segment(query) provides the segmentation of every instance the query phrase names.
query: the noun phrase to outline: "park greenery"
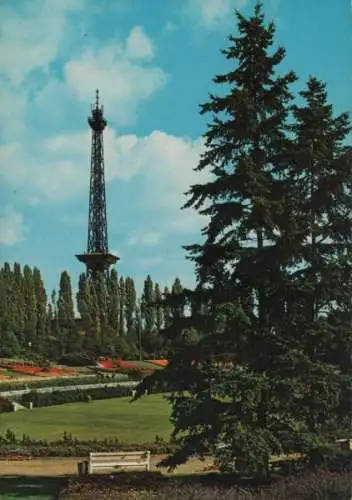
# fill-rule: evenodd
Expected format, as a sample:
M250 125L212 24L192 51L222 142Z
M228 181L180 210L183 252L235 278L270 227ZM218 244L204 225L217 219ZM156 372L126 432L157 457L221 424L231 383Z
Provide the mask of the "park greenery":
M239 472L266 482L271 475L271 457L286 454L300 454L307 458L307 466L321 466L325 455L333 456L332 443L339 437L351 437L352 357L352 147L346 144L352 128L348 113L337 114L329 101L326 84L313 76L303 83L293 71L283 71L288 65L285 50L276 44L274 23L265 21L262 5L257 3L249 19L237 12L237 28L222 53L229 65L228 73L215 76L214 82L219 89L201 106L200 113L209 117L204 139L205 149L196 168L204 180L190 187L185 208L193 208L208 219L202 232L203 242L184 247L195 266L196 287L192 290L183 287L177 278L170 289L162 290L148 275L139 298L132 278L119 277L115 271L89 279L81 274L76 301L80 319L75 319L71 280L67 271L62 272L58 291L48 298L39 269L5 263L0 272L0 355L9 357L38 355L53 362L82 356L89 360L106 355L127 359L142 357L169 359L166 368L155 371L140 383L133 405L122 405L124 398L32 410L31 419L25 422L26 411L10 416L8 428L17 433L45 433L45 439L58 439L56 422L67 422L83 434L86 421L113 422L113 428L107 437L132 436L132 444L152 421L155 435L170 436L169 456L161 462L172 469L194 456L214 455L220 470L233 476ZM308 498L303 491L323 485L322 477L312 485L303 478L300 492L293 496L295 485L283 486L280 495L272 492L270 498ZM332 485L330 493L316 498L346 498L348 477L339 478L344 490ZM158 393L140 400L145 391L168 391L173 431L168 421L170 408ZM2 414L0 422L5 427L9 414ZM188 498L208 498L205 494L196 493ZM178 496L174 491L168 498L187 498L186 494ZM74 419L64 413L69 406ZM339 483L334 475L330 484Z
M50 360L73 366L91 365L100 356L112 356L116 358L135 359L142 356L148 358L162 358L168 348L161 334L162 329L172 320L173 310L161 304L163 296L158 283L154 283L149 275L145 280L142 293L137 297L134 281L131 277L123 278L113 268L108 276L100 275L94 280L88 280L85 274L80 275L76 303L80 317L76 319L71 279L67 270L61 273L58 294L54 289L49 300L40 271L37 267L31 268L27 265L22 266L17 262L11 267L9 263L5 263L0 270L0 357L24 357L44 362ZM180 280L176 278L170 290L164 288L163 295L182 292Z

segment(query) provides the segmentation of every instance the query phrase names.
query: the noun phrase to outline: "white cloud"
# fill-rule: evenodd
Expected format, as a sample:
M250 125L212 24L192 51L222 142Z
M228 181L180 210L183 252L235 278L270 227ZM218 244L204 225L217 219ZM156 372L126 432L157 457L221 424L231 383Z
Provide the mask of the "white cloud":
M192 18L200 20L200 23L207 27L211 27L228 16L234 9L240 9L246 6L249 0L188 0L187 11Z
M194 211L181 211L180 206L186 201L183 195L190 185L204 180L204 175L193 172L203 148L201 139L192 140L187 138L173 136L160 131L155 131L144 137L133 135L117 136L113 128L108 128L105 135L105 156L106 182L117 180L128 183L133 179L140 183L144 196L137 195L134 204L141 213L151 213L159 210L162 227L145 232L130 235L130 244L151 245L156 244L160 241L165 231L189 232L200 226L202 218ZM50 205L73 202L87 196L89 180L90 133L86 132L55 136L38 144L36 149L28 150L19 142L0 148L0 182L12 189L16 189L20 197L27 201ZM12 168L7 168L10 163Z
M154 55L154 48L151 40L145 33L141 26L135 26L131 31L127 39L126 44L126 57L130 59L151 59Z
M132 123L135 119L138 106L166 84L167 76L161 68L151 64L141 63L138 59L152 56L152 44L144 33L137 26L137 34L133 34L136 28L133 28L127 41L126 51L120 44L112 43L99 50L89 49L78 57L67 62L64 67L65 83L78 101L89 104L93 99L92 90L99 87L103 103L107 108L116 111L114 116L119 123L128 124ZM140 44L143 38L145 45ZM139 37L139 41L135 39Z
M14 245L22 241L24 237L24 233L26 232L26 228L24 224L23 215L12 208L6 207L3 213L0 217L0 244L8 246Z
M2 33L0 41L0 66L2 71L13 85L19 86L33 70L39 69L47 71L49 65L58 54L64 34L68 31L67 14L72 11L82 8L85 0L62 0L56 3L49 0L33 0L26 3L22 12L2 6L0 10L0 15L5 22L2 23Z

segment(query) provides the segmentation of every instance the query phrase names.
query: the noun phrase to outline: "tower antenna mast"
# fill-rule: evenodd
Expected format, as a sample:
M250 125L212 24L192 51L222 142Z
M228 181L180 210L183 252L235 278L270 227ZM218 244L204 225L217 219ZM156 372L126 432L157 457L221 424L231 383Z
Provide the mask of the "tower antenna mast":
M96 90L96 98L94 103L91 108L91 114L88 118L88 122L92 131L91 150L90 185L89 198L89 205L88 228L87 249L86 253L76 255L77 259L86 265L87 275L93 277L97 272L104 273L108 273L109 267L117 262L119 257L109 253L108 244L108 234L106 204L105 172L104 163L104 156L103 133L107 123L104 114L103 106L99 102L99 90Z

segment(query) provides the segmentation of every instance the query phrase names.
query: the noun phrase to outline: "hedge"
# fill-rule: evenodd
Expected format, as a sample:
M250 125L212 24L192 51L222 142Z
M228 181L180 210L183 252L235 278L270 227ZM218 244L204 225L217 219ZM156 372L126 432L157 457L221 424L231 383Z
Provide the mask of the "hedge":
M104 380L119 381L129 380L128 375L124 373L104 374L99 374L95 373L95 374L77 377L78 376L72 377L49 379L32 380L27 382L6 382L0 384L0 393L6 391L31 389L49 387L63 387L73 385L83 385L95 383L100 383Z
M137 444L123 444L116 438L106 438L102 440L80 440L72 436L72 434L64 432L62 439L54 441L40 440L33 439L24 433L20 439L12 430L8 429L4 435L0 435L0 456L4 458L16 456L31 457L82 457L87 456L89 452L96 451L106 452L120 450L126 451L140 449L150 450L154 454L166 454L172 451L171 445L163 439L156 436L153 443Z
M28 406L31 401L34 407L44 407L64 404L78 402L88 402L91 400L98 400L130 396L131 394L131 388L123 386L108 387L101 387L86 389L78 389L63 391L56 391L45 393L40 393L36 391L32 391L23 395L16 399L21 405Z

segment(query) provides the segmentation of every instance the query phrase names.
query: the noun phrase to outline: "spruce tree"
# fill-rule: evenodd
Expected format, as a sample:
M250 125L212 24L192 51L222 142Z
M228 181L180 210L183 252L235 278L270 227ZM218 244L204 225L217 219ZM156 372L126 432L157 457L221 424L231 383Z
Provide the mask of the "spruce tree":
M153 378L166 381L171 391L172 416L176 449L164 464L174 466L183 462L192 455L214 452L225 471L241 464L254 475L267 475L269 467L269 456L283 451L287 446L292 420L281 420L280 408L286 397L283 387L292 387L292 381L281 375L276 365L276 354L286 348L281 327L283 279L283 269L291 259L289 249L280 247L281 226L291 229L293 222L283 220L282 215L288 183L287 174L290 146L287 121L292 98L289 88L296 78L293 72L285 74L277 68L286 56L283 47L273 48L275 29L274 23L265 24L261 6L257 4L253 15L249 19L236 12L239 36L229 36L230 46L222 52L231 64L230 73L214 77L214 83L224 87L226 94L219 96L211 94L209 102L201 106L201 114L210 114L213 118L204 136L206 148L195 171L210 173L208 181L191 187L186 205L209 217L209 224L203 229L204 243L186 247L197 271L197 286L193 292L186 290L178 294L177 306L184 303L193 310L190 317L177 314L168 332L173 347L168 368ZM218 355L231 354L232 364L215 363ZM186 330L193 335L186 343L183 337ZM219 449L218 442L224 442L226 446Z
M322 441L325 432L330 432L334 421L337 426L348 414L347 407L344 415L339 412L342 403L348 399L345 389L351 384L351 339L352 311L349 307L351 297L352 275L352 221L351 217L352 197L352 148L346 145L347 136L352 129L347 112L334 117L333 108L328 102L326 84L310 76L305 90L300 92L302 104L293 107L294 123L292 128L295 138L290 172L292 184L291 194L292 198L291 209L296 222L295 236L291 240L291 247L295 247L295 268L291 269L287 281L287 330L292 337L300 340L297 356L304 373L304 395L299 401L293 397L286 400L288 412L292 411L291 407L299 404L302 417L301 437L305 432L311 441ZM336 346L339 353L336 357Z

